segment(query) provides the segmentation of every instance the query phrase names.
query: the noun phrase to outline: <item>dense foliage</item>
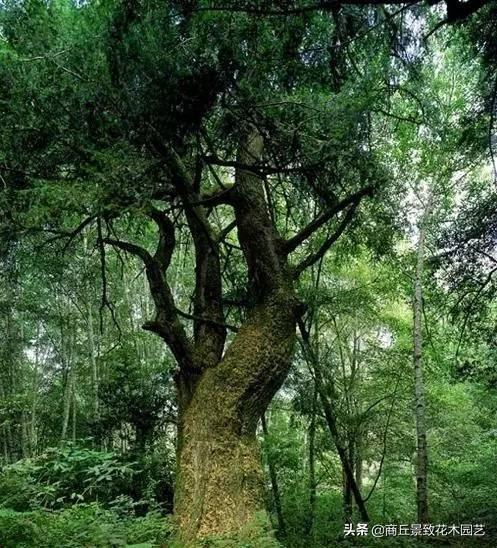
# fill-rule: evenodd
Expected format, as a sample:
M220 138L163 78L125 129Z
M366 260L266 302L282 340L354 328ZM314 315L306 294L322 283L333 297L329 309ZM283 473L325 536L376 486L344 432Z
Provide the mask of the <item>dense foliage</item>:
M456 546L497 545L497 498L496 231L497 5L493 2L239 2L18 0L0 3L0 442L0 545L8 547L159 546L318 547L432 545L433 538L358 538L344 534L344 524L470 524L485 529L485 537L449 536L435 539ZM256 499L260 461L264 500Z

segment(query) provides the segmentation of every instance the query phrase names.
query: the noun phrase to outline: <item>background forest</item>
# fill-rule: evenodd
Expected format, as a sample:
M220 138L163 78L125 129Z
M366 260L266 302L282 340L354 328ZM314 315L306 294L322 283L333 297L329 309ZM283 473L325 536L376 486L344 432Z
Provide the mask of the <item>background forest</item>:
M491 1L368 2L109 0L1 0L0 17L0 545L6 547L209 546L268 547L497 545L497 298L495 117L497 109L497 4ZM375 539L344 534L344 524L470 524L484 528L485 536L430 534Z

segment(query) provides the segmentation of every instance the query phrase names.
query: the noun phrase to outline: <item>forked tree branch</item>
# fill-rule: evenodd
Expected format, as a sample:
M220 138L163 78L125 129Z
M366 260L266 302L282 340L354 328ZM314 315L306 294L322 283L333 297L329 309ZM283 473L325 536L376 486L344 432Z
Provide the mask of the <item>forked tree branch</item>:
M133 255L134 255L142 260L146 267L152 265L154 261L153 256L144 248L138 245L128 242L120 240L113 238L102 238L102 242L111 246L116 247Z
M196 189L194 182L189 170L172 145L167 145L162 148L164 157L172 176L172 181L183 203L185 213L195 248L195 287L194 310L194 334L196 355L203 356L204 367L213 366L222 358L226 336L226 332L222 302L222 282L219 252L219 244L215 238L199 193Z

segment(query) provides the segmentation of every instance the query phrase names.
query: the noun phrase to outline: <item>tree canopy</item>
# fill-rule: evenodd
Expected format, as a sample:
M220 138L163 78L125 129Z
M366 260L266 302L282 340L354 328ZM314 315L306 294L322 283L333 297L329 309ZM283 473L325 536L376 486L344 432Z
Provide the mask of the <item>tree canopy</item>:
M350 1L240 2L20 0L0 3L0 318L4 340L0 350L0 540L8 546L226 545L239 546L345 546L355 534L346 524L455 524L451 533L423 531L422 536L450 537L451 542L495 545L497 487L492 472L496 449L495 284L496 184L495 149L497 4L483 1L374 2ZM396 531L397 540L409 546L415 534Z

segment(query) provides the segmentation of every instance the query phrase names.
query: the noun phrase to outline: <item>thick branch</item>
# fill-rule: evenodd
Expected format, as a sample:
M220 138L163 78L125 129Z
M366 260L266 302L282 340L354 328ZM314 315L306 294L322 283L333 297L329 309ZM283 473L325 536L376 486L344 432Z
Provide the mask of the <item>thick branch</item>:
M447 12L447 22L450 23L458 21L465 19L477 11L486 4L488 3L488 0L470 0L462 1L446 0Z
M199 318L196 316L185 312L177 308L178 315L186 319L195 320L220 326L230 330L234 332L238 332L239 328L237 326L225 323L220 323L213 320L209 318Z
M175 245L175 231L173 222L170 219L165 213L155 208L152 208L149 214L151 218L155 221L159 229L159 240L156 252L154 257L160 264L164 272L168 267L171 260Z
M262 298L276 290L281 289L288 281L286 266L286 255L281 253L281 241L269 213L264 188L263 180L251 170L240 167L236 171L236 183L234 189L233 203L240 244L247 264L250 283L252 284L251 291L255 291L257 298ZM240 145L237 161L241 166L257 164L261 159L263 151L263 138L257 130L253 129L247 134L245 142Z
M231 6L227 5L223 6L201 7L194 11L223 11L245 13L253 15L266 16L277 16L300 15L311 12L320 10L325 11L335 11L345 4L358 5L411 4L417 4L421 0L410 0L406 1L392 0L324 0L305 6L282 9L260 8L248 6L245 7L234 4Z
M103 242L123 250L140 258L144 264L149 285L156 309L156 316L154 320L144 324L142 328L154 332L163 338L175 357L181 370L186 371L193 371L197 369L191 344L179 319L171 290L165 278L161 262L144 248L138 245L124 241L110 238L102 238Z
M223 242L230 232L237 226L236 221L232 221L225 227L220 231L217 237L217 240L219 243Z
M195 273L194 328L195 352L200 363L206 368L215 365L222 357L226 335L222 302L222 282L219 253L219 245L214 236L206 215L201 198L196 190L191 174L180 157L171 146L165 146L164 155L173 178L173 182L184 205L185 213L195 248Z
M151 254L144 248L138 245L128 242L116 239L110 238L102 238L103 243L111 245L136 256L142 260L146 267L152 264L154 260Z
M225 187L218 191L211 193L206 193L202 195L200 200L193 205L203 205L208 207L212 207L223 204L228 204L231 202L231 198L233 185L225 186Z
M64 230L50 229L42 229L42 232L48 232L56 235L44 241L42 245L46 245L51 243L62 239L67 238L67 240L62 248L63 252L67 251L67 250L75 238L88 226L96 219L96 215L91 215L83 220L76 228L71 231Z
M284 8L276 9L252 6L242 6L235 4L231 5L204 7L197 8L195 11L226 11L234 13L244 13L259 16L279 16L300 15L316 11L331 11L335 12L345 5L370 6L397 5L413 5L420 4L421 0L322 0L308 5L292 8ZM487 0L445 0L447 11L447 17L442 23L452 23L463 20L479 10L489 1ZM440 4L441 0L426 0L428 5Z

